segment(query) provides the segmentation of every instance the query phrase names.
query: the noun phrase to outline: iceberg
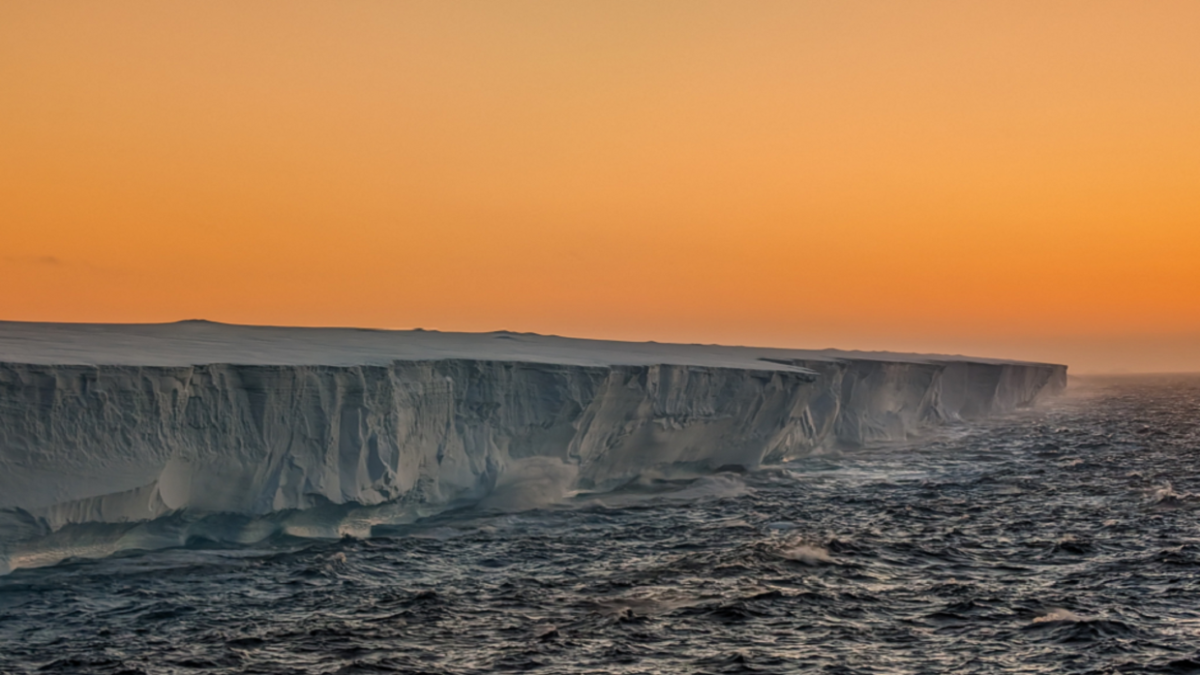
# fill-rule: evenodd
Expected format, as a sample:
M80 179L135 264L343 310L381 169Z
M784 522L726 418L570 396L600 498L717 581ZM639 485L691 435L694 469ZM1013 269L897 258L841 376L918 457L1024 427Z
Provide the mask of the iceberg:
M468 504L539 504L542 496L614 489L650 472L705 472L777 462L828 447L903 440L931 426L1012 411L1065 388L1066 366L948 356L615 342L502 332L472 334L419 331L256 327L190 321L156 325L45 324L0 322L0 571L55 562L65 557L187 543L192 537L247 542L281 533L303 536L342 536Z

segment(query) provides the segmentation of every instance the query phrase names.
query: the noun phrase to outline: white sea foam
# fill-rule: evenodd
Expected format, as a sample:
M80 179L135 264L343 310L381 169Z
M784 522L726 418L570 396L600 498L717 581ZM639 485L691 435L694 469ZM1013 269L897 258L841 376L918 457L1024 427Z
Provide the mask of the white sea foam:
M1060 622L1081 622L1086 619L1068 610L1061 608L1054 608L1047 613L1032 620L1033 624Z
M828 550L822 547L809 544L800 543L780 548L776 553L782 558L812 566L835 563Z

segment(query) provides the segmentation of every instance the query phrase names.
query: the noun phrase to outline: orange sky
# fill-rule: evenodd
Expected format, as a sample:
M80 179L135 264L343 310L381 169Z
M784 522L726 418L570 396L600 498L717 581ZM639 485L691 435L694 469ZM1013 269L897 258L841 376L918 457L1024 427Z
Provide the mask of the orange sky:
M622 339L961 352L1067 362L1075 371L1200 369L1200 1L1050 2L659 1L297 2L11 2L0 4L0 319L129 322L202 318L243 323L517 330Z

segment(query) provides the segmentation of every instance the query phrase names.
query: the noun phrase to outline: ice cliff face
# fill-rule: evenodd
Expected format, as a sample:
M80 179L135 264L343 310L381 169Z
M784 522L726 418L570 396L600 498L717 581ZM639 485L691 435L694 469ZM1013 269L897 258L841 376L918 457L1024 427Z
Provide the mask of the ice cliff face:
M353 367L207 366L168 368L0 365L0 508L25 510L56 528L70 522L138 520L179 509L258 514L331 502L369 504L400 500L436 505L483 497L512 462L531 457L553 458L577 468L578 486L599 490L628 480L647 470L685 466L703 470L729 465L752 466L797 455L834 441L853 444L902 438L924 425L964 415L979 416L1024 405L1062 381L1057 369L1042 366L886 363L869 361L808 363L817 373L659 365L606 368L456 360Z
M773 353L746 361L746 365L565 363L453 358L356 365L92 365L0 363L0 553L73 524L147 522L174 514L231 514L252 517L338 505L383 505L408 517L509 492L546 490L545 481L523 484L531 474L554 482L559 490L608 490L648 472L676 470L707 471L730 465L753 467L837 443L857 444L903 438L924 426L1011 410L1065 386L1065 366L947 360L918 362Z
M976 419L1029 406L1040 397L1060 393L1066 388L1066 367L1046 364L993 363L950 360L930 362L904 362L846 358L832 361L790 360L789 364L819 372L817 387L826 391L826 398L836 398L831 434L818 439L814 445L831 438L837 442L849 445L904 439L922 427L963 419Z

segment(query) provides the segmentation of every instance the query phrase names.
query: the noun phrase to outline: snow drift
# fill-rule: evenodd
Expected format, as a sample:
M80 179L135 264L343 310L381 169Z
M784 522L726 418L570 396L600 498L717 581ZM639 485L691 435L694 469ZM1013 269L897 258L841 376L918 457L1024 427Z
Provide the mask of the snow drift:
M903 439L925 426L1012 410L1065 387L1065 366L945 357L602 342L528 335L259 328L188 322L158 326L92 326L0 323L0 570L133 547L176 545L196 536L247 541L278 533L333 537L463 504L540 504L539 492L560 496L570 489L605 490L627 483L647 471L704 471L778 461L826 446ZM315 517L334 509L334 520Z

